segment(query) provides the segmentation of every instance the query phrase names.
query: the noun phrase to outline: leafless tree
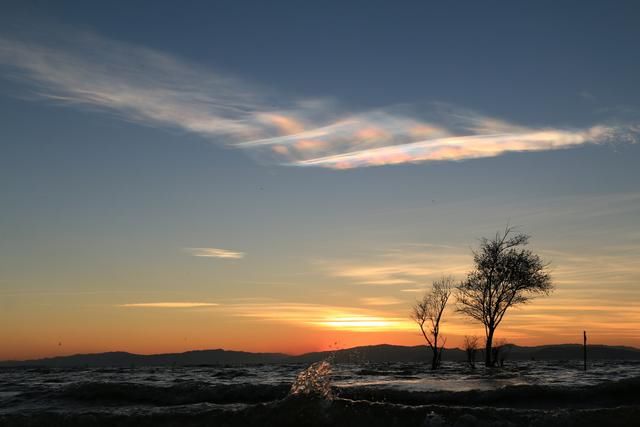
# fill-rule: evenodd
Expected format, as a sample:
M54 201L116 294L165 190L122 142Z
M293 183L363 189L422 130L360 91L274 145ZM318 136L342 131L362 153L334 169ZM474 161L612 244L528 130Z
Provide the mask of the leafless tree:
M479 341L478 337L474 336L465 336L464 347L467 357L467 362L470 368L475 369L475 364L478 347L478 343Z
M510 307L526 303L532 298L538 295L547 295L554 289L546 265L539 256L524 248L528 244L529 236L524 234L515 234L512 227L507 227L503 233L497 233L493 239L482 239L479 250L474 251L474 268L460 284L457 289L458 311L467 315L484 325L486 337L485 356L485 366L494 366L496 361L492 356L492 343L495 331L503 319L505 314Z
M433 354L431 368L435 370L439 367L441 359L441 355L446 339L442 340L442 344L438 343L441 337L440 332L440 325L445 308L454 288L454 278L447 276L443 276L442 278L433 282L431 290L426 293L421 300L414 305L411 317L418 324L425 339Z

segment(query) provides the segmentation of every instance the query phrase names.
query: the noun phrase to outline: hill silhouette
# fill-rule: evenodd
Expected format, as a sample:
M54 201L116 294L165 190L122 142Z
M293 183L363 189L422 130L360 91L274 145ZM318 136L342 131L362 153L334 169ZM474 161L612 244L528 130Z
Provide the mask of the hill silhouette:
M115 366L119 367L140 366L175 366L297 363L306 364L332 357L336 363L428 362L430 358L430 350L425 346L402 346L382 344L330 351L314 352L294 356L281 353L256 353L218 349L190 351L182 353L174 353L150 355L143 355L124 352L111 352L91 354L80 354L32 360L0 362L0 367L16 367L20 366L39 367L102 367ZM508 360L582 360L582 346L578 344L562 344L527 347L512 345L507 346ZM640 360L640 349L621 346L590 345L588 349L589 353L589 360ZM456 348L448 348L443 351L443 361L463 362L467 359L463 350Z

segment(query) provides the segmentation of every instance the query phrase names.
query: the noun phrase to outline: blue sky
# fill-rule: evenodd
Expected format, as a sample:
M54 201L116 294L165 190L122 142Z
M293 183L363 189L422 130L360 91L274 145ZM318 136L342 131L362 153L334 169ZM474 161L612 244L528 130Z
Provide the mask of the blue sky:
M557 289L554 296L515 313L504 327L506 336L520 343L563 342L573 339L562 325L590 326L598 340L640 345L639 318L631 307L638 302L640 183L638 138L640 105L639 9L636 2L481 2L457 2L454 6L429 2L318 2L176 2L145 2L4 2L0 16L0 195L4 212L0 219L0 305L8 358L90 350L127 349L145 352L211 346L302 351L342 340L343 345L381 341L418 344L420 336L405 326L409 304L437 275L451 273L461 279L471 264L470 248L510 222L533 236L533 247L552 263ZM328 316L374 319L370 331L322 329ZM170 322L177 325L165 346L143 338ZM451 313L451 343L474 328ZM297 347L268 338L284 329L301 338ZM244 330L246 321L265 329L266 338L258 343ZM238 331L231 336L199 326L202 322ZM130 304L187 303L210 305L148 307ZM122 325L118 334L109 335L109 325ZM185 329L191 330L191 342L182 341ZM5 326L20 323L21 331Z

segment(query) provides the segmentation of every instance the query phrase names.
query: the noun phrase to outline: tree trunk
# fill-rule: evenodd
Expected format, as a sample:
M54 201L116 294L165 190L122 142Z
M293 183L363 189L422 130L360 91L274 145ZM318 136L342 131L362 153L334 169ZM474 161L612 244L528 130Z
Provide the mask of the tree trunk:
M436 370L438 366L438 351L437 347L434 347L432 350L433 352L431 368L432 370Z
M485 354L485 366L488 367L492 367L494 362L492 359L492 342L494 331L495 330L489 330L486 341Z
M435 335L434 340L434 344L432 348L432 354L433 352L432 358L431 370L436 370L438 367L438 339L437 335Z

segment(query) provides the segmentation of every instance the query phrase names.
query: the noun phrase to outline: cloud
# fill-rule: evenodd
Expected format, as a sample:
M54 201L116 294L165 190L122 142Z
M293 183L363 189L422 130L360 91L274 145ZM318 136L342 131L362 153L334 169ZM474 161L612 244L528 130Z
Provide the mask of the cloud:
M579 92L579 96L584 99L588 101L596 101L596 97L590 92L586 90L583 90Z
M396 305L404 302L394 297L366 297L361 299L361 302L366 305L379 306Z
M345 270L336 274L336 275L344 277L353 277L364 276L365 280L358 282L359 284L374 285L400 285L413 284L415 281L402 278L391 278L383 279L367 278L370 277L375 277L376 274L381 274L385 276L402 273L406 273L409 271L404 270L402 266L397 266L389 268L366 268L366 271L360 268L352 270Z
M510 152L548 151L610 141L636 141L638 125L596 125L583 128L526 127L456 108L429 108L420 112L387 108L353 113L341 108L339 102L315 99L297 99L201 66L152 49L106 39L93 34L77 32L52 36L47 42L0 37L0 63L15 78L33 87L33 91L39 98L76 107L111 111L124 119L154 126L177 128L196 134L226 146L242 149L259 161L295 166L340 169L440 161L457 161L497 156Z
M352 284L363 285L392 286L403 285L404 290L409 286L413 286L409 289L418 288L421 284L429 283L445 274L449 274L459 277L463 277L471 266L471 259L468 248L423 246L425 247L392 249L383 253L370 256L365 259L343 260L331 260L318 263L330 276L348 279Z
M209 307L217 306L220 305L215 303L199 302L155 302L151 303L134 303L122 304L118 307L144 308L186 308Z
M185 251L189 252L192 256L199 257L211 258L234 259L240 259L244 257L246 253L216 248L184 248Z
M341 153L294 162L297 166L318 166L336 169L346 169L369 166L392 165L404 163L416 163L434 161L456 161L498 156L510 152L546 151L572 147L590 142L598 142L606 140L616 130L603 126L596 126L588 129L572 131L553 129L530 130L525 132L513 133L467 135L428 139L404 144L399 144Z
M231 136L249 138L276 130L283 125L264 119L268 97L266 92L231 77L207 70L163 53L142 47L111 41L88 33L78 33L55 38L55 45L0 38L0 62L15 68L19 80L35 85L37 96L61 103L110 110L129 120L141 122L152 126L167 125L209 137Z

